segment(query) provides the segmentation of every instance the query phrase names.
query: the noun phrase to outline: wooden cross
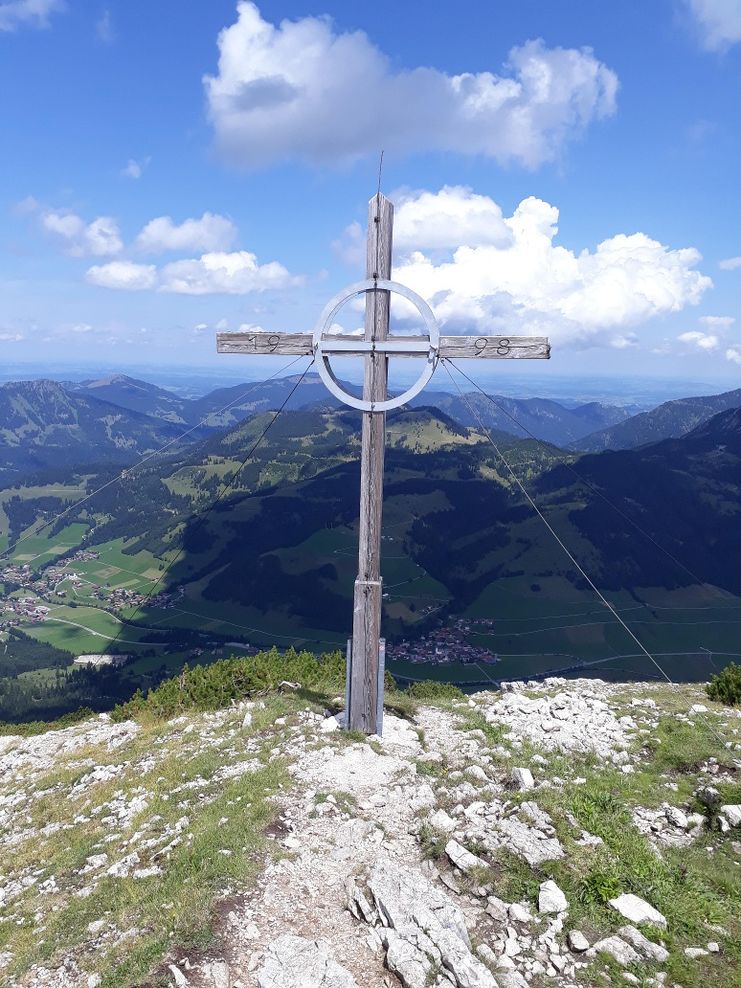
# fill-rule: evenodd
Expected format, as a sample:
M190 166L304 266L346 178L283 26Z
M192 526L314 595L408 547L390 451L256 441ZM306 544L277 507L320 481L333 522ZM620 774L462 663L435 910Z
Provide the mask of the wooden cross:
M488 336L441 336L432 310L420 296L398 283L390 281L392 249L393 204L380 193L369 201L366 280L352 285L328 302L313 333L222 332L217 334L217 352L256 355L284 354L314 356L319 373L330 391L344 403L363 411L361 457L359 549L359 570L354 589L353 632L348 648L346 727L369 734L382 732L384 643L381 638L382 582L380 569L383 472L385 445L385 411L405 404L425 387L441 358L505 359L520 358L547 359L550 355L549 341L544 337ZM426 327L427 336L389 336L390 293L401 294L416 307ZM388 357L425 357L424 370L414 385L398 397L387 397ZM329 364L332 355L363 355L365 364L362 400L345 392ZM345 301L365 293L365 337L328 333L335 316Z

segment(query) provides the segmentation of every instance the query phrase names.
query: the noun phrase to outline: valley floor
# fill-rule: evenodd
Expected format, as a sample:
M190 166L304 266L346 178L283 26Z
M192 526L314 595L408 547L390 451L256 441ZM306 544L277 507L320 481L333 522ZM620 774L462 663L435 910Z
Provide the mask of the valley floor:
M331 698L290 690L209 714L185 714L173 720L113 723L107 716L32 738L0 737L0 978L11 988L87 988L162 984L185 988L507 988L594 985L738 985L741 962L741 712L708 702L701 689L548 679L544 684L416 705L403 694L391 694L383 738L366 739L339 730Z

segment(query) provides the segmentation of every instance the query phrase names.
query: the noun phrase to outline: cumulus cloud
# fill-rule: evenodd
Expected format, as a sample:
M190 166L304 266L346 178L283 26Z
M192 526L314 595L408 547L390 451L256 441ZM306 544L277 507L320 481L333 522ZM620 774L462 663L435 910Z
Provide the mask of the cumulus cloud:
M204 78L209 113L220 148L228 159L241 166L260 167L275 161L297 159L322 164L349 161L383 148L398 153L438 150L490 156L501 162L518 161L531 169L558 156L564 146L594 121L613 114L616 106L617 76L588 49L549 48L539 39L512 49L502 75L488 71L450 75L427 66L398 71L362 31L335 33L329 18L308 17L275 25L263 19L256 4L242 0L237 5L237 22L220 32L218 74Z
M735 270L741 267L741 256L724 259L719 262L719 267L723 270L728 270L726 271Z
M205 253L201 257L172 262L158 269L156 265L135 263L130 261L115 261L89 268L86 274L88 282L106 288L133 291L157 289L162 292L193 295L218 294L244 294L272 289L283 289L300 283L301 279L290 274L285 267L277 262L259 264L255 255L246 251Z
M20 342L25 338L23 334L10 330L0 330L0 343L15 342Z
M232 220L220 215L206 212L199 219L189 218L177 225L170 216L162 216L149 221L136 237L135 246L142 253L156 254L171 251L226 251L236 242L237 230Z
M157 281L157 268L153 265L139 264L124 260L120 260L101 265L95 265L89 268L86 274L86 280L93 285L106 288L133 291L147 290L156 287Z
M423 249L451 248L465 242L468 246L501 245L511 242L511 232L504 220L501 209L491 198L474 193L470 188L459 186L445 186L436 193L425 191L405 193L398 197L394 220L394 243L402 250L410 248Z
M49 26L49 19L51 14L61 11L65 8L64 0L9 0L9 2L0 3L0 31L14 31L20 27L27 26L37 28L44 28Z
M677 337L680 342L687 344L702 350L709 351L716 350L720 342L718 335L708 334L698 331L690 331L681 334Z
M48 209L40 213L40 221L42 228L62 242L65 252L73 256L108 256L118 254L123 246L118 226L113 218L102 215L88 224L73 211Z
M456 233L457 244L442 258L422 250L410 250L397 261L392 275L429 300L447 332L500 332L548 334L554 341L625 346L635 342L629 329L653 317L679 311L687 305L696 304L713 282L695 269L702 256L693 248L673 250L643 233L618 234L599 243L595 249L576 252L556 244L559 209L533 196L522 201L511 216L500 218L507 235L502 237L499 219L494 225L493 242L482 242L478 210L471 213L472 243L468 244L467 225L462 219ZM434 193L417 193L425 202L424 216L430 216L430 238L434 229ZM423 220L415 226L422 244L429 236ZM410 199L406 205L410 215L420 216ZM443 203L450 204L449 190L443 190ZM493 202L489 212L497 218L497 208Z
M160 291L193 295L217 293L234 294L243 294L271 289L282 289L298 283L298 279L290 275L286 268L277 261L259 265L255 254L246 251L206 253L197 259L175 261L164 266L160 275Z
M688 0L688 6L698 28L702 46L708 51L722 51L741 41L741 0Z
M393 196L395 206L393 236L394 248L398 251L428 249L434 251L454 248L463 244L473 247L485 245L509 245L512 241L512 231L504 220L500 206L487 196L477 194L466 186L445 186L437 192L422 190L413 192L403 191ZM349 263L358 264L365 261L366 233L360 223L354 222L346 227L341 238L331 244L336 254Z
M725 355L726 359L731 362L736 364L741 365L741 345L733 345L726 350Z

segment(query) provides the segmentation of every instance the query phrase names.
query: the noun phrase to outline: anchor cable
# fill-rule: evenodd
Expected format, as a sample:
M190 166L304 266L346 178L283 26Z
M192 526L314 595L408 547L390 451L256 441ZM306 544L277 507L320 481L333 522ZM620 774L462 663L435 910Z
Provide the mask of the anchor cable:
M574 476L592 493L601 499L670 560L692 577L695 582L703 586L707 583L702 579L661 544L600 490L575 469L571 464L565 462L560 464ZM548 450L548 444L519 421L505 406L500 403L491 395L484 391L478 383L470 377L458 365L451 362L458 373L462 375L483 397L487 398L490 402L544 449Z
M286 407L291 398L304 380L315 361L313 357L293 386L281 405L273 414L270 420L242 459L240 465L227 483L223 484L216 497L200 516L196 516L196 522L202 522L206 520L228 492L232 490L239 475L250 458L254 453ZM185 550L185 527L180 547L152 585L144 600L140 602L132 613L127 619L127 624L131 623L141 610L151 599L157 587L181 558Z
M537 515L566 555L603 604L639 648L642 654L646 656L670 686L680 692L681 688L672 679L626 623L612 603L607 599L552 526L516 474L501 450L484 425L479 414L475 410L451 373L448 366L451 361L444 358L443 366L459 394L473 416L478 422L483 433L487 438L507 470L512 479ZM705 721L707 727L721 743L725 744L725 739L721 737L709 723ZM457 366L453 365L457 371Z

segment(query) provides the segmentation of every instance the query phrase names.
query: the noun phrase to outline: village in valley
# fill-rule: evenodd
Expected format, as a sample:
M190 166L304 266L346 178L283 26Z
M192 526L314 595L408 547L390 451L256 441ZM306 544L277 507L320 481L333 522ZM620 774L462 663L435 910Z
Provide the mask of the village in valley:
M0 620L0 631L24 622L40 622L46 619L56 603L75 599L79 594L87 604L96 601L107 610L114 611L140 606L145 603L161 608L170 608L185 590L181 587L172 593L164 592L153 595L123 587L111 587L82 576L72 568L75 562L87 562L99 559L99 554L93 550L82 549L74 553L67 563L49 566L39 573L28 564L11 563L0 570L0 580L7 588L2 602L3 616ZM29 591L32 595L22 594L17 591Z
M34 568L29 562L13 561L0 570L0 579L5 591L0 600L0 637L12 629L23 629L63 619L55 615L62 609L66 610L65 619L69 617L68 607L93 606L116 617L141 607L174 610L185 596L185 586L153 594L129 587L108 584L101 576L94 576L88 564L102 563L99 551L85 548L40 570ZM492 666L500 660L498 655L470 640L470 635L485 632L495 624L493 618L450 618L441 626L430 630L418 637L403 637L387 645L387 660L403 661L418 665L442 666L452 663ZM116 648L109 652L83 654L74 658L74 664L94 668L123 665L136 656ZM238 648L241 654L257 651L257 647L248 642L222 642L222 648ZM197 661L209 648L189 647L190 657ZM215 641L204 645L217 645Z
M474 664L484 663L490 665L499 662L499 656L485 648L470 642L467 636L476 628L490 628L495 622L491 619L459 619L451 619L451 624L431 631L414 640L403 639L387 647L387 658L394 660L404 660L415 664L442 665L451 663Z

